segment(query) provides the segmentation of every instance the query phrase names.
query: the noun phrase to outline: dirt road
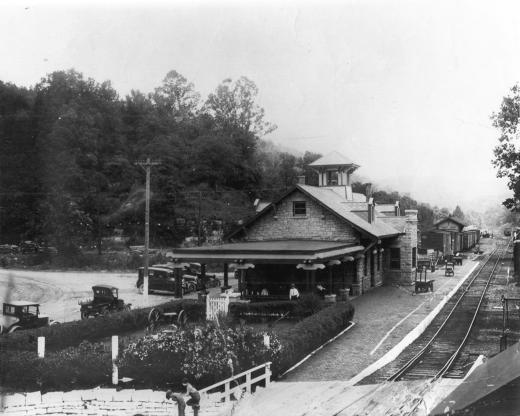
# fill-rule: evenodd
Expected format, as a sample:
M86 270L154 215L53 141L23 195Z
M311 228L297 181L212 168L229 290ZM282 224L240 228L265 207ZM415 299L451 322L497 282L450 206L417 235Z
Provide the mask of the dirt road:
M56 272L0 269L0 303L10 300L26 300L41 303L40 312L59 322L71 321L80 319L80 315L78 301L92 297L91 286L98 284L108 284L119 288L119 296L127 303L131 303L132 307L145 306L143 295L138 294L135 284L137 279L136 273L86 272ZM158 295L149 295L148 305L152 306L169 300L172 296ZM195 293L188 297L195 297Z

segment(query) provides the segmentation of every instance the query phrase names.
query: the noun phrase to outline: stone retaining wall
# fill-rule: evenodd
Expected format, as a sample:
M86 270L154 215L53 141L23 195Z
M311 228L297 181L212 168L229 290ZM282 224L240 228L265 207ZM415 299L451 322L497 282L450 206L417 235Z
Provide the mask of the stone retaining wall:
M140 414L147 416L177 416L177 404L171 401L166 401L164 391L126 389L117 391L116 389L93 389L91 390L79 390L67 392L52 392L44 394L37 392L11 394L2 396L0 402L0 414L7 416L67 415L116 416L128 416ZM231 406L231 402L226 403L213 403L209 404L201 403L201 415L210 415L215 416L229 413ZM186 415L192 414L191 408L186 408Z

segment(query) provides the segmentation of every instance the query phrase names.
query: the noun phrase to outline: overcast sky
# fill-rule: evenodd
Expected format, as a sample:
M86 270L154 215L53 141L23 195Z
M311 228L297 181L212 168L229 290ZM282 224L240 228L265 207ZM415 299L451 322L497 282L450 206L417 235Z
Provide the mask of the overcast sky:
M459 203L465 208L483 209L484 200L500 202L508 193L504 180L498 180L490 162L498 134L491 126L490 115L498 109L502 98L520 78L520 3L493 1L386 1L301 2L147 1L122 2L96 1L60 2L5 0L0 3L0 80L30 87L51 71L73 68L98 81L110 80L122 97L132 89L148 92L159 86L167 71L175 69L192 81L204 97L224 79L245 76L255 81L260 90L259 103L265 108L267 119L277 124L279 129L265 138L288 147L325 153L336 149L362 166L358 173L381 187L388 186L422 201L452 208Z

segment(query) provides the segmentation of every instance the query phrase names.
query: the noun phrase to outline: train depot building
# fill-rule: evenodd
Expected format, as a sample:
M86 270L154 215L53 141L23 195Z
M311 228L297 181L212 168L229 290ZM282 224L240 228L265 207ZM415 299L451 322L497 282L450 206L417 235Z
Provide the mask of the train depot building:
M313 292L318 284L324 286L327 294L343 295L347 293L358 295L386 282L414 283L417 258L417 210L407 210L402 216L398 203L389 205L379 205L372 199L370 185L365 195L352 192L351 175L359 166L338 153L334 152L319 159L310 165L318 174L319 186L306 185L304 176L279 199L267 205L251 219L228 236L225 245L174 249L168 256L174 264L197 262L204 264L224 264L224 284L227 285L227 272L232 264L239 276L239 290L243 298L250 299L265 296L272 298L288 298L291 285L295 285L300 293Z
M425 250L432 249L436 251L438 255L447 256L453 255L457 253L469 250L478 244L480 240L480 231L476 226L466 224L457 218L449 216L442 219L436 222L431 230L422 233L420 238L421 244L421 249Z

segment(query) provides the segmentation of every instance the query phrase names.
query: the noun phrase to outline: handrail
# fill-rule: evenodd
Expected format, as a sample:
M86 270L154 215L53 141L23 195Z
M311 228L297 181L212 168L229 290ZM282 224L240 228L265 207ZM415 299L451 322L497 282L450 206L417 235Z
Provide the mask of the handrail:
M241 388L245 386L247 392L251 392L251 386L255 383L260 381L265 380L266 387L270 382L270 377L271 375L270 366L273 362L267 362L265 363L245 371L219 382L209 386L203 389L199 390L200 393L208 395L210 394L209 391L219 387L224 386L225 391L219 393L221 398L223 397L225 401L229 400L231 395L237 388ZM246 376L246 381L236 386L232 389L230 389L230 383L244 376ZM257 377L252 380L250 374L263 368L265 368L265 373L262 375Z

